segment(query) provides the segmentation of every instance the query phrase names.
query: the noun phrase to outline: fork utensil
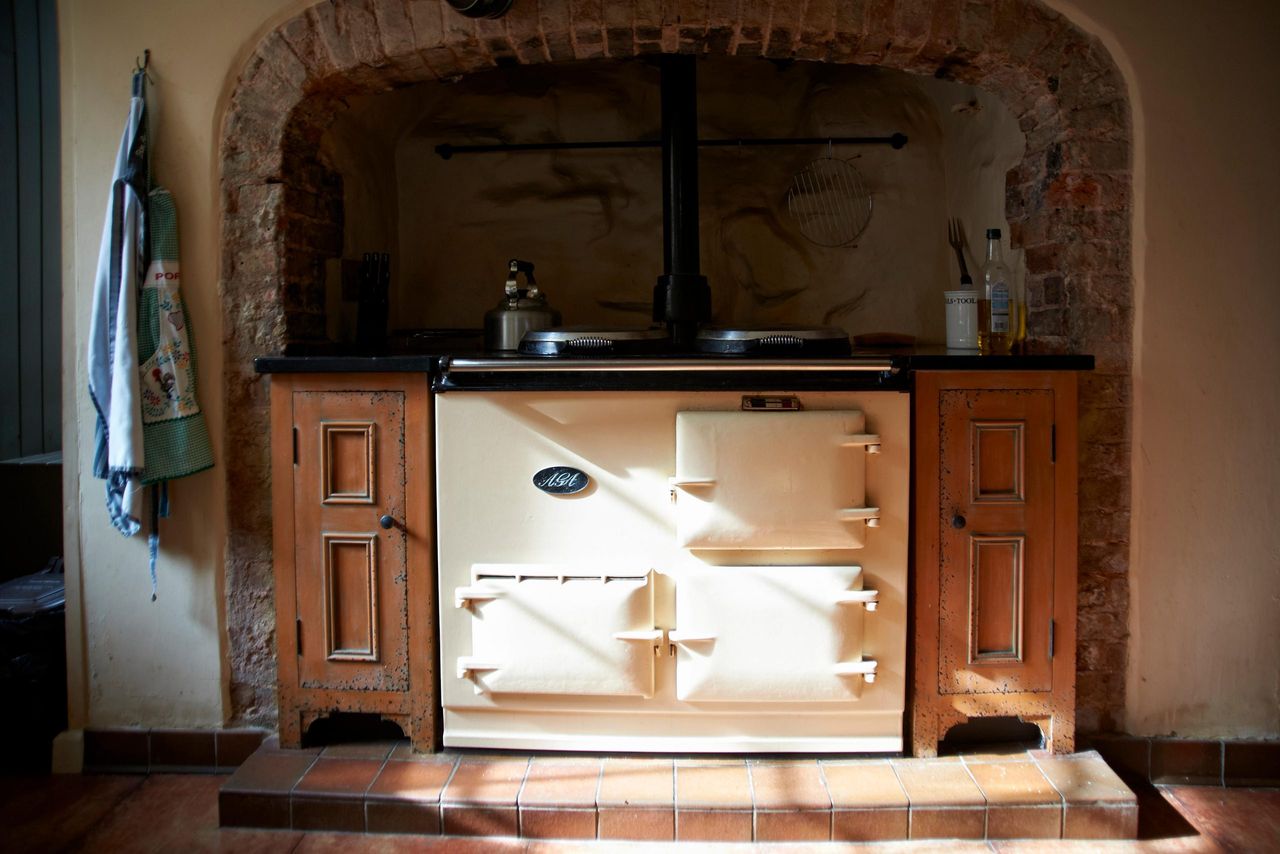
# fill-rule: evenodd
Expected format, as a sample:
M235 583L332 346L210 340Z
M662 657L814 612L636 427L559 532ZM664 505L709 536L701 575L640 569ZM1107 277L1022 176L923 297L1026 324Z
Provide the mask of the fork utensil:
M972 286L973 282L968 272L964 257L965 237L962 222L957 218L953 217L949 219L948 236L949 244L955 251L961 273L960 285Z

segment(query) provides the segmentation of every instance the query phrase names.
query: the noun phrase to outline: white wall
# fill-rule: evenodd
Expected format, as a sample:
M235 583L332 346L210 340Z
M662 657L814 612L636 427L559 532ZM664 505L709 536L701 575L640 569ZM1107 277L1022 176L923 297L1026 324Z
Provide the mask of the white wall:
M1125 69L1136 99L1135 262L1137 297L1134 556L1128 727L1137 732L1194 735L1280 735L1280 452L1274 427L1280 413L1280 292L1276 271L1280 184L1274 153L1280 150L1280 74L1270 48L1280 41L1280 8L1265 0L1210 4L1195 0L1051 0L1085 27L1104 36ZM259 35L308 4L303 0L224 0L216 4L121 0L61 0L64 158L64 399L72 725L217 725L224 715L220 578L225 527L223 479L220 468L177 485L175 518L166 525L159 603L149 602L143 540L123 541L106 523L100 484L89 477L93 422L85 390L83 342L108 178L125 111L128 73L143 47L150 47L164 107L158 139L157 174L177 195L182 231L185 291L201 351L201 393L222 462L218 282L217 142L223 107L235 75Z
M1280 435L1280 269L1277 265L1280 223L1280 66L1274 48L1280 40L1280 5L1264 0L1211 4L1193 0L1075 0L1053 4L1105 37L1136 95L1135 265L1136 279L1134 474L1129 667L1125 727L1134 733L1252 737L1280 735Z
M260 31L306 3L256 0L224 0L218 3L170 3L151 0L63 0L59 3L63 134L64 356L64 496L68 569L68 655L71 726L217 726L224 720L225 694L221 592L222 549L226 534L222 436L221 315L218 293L219 226L217 149L223 107L236 73ZM150 48L158 109L153 117L155 179L174 193L177 203L186 301L198 350L200 395L215 446L216 469L172 484L172 519L162 521L158 601L151 602L145 535L126 540L107 523L102 482L91 477L95 415L86 391L85 344L96 259L114 160L129 102L130 72L144 48Z

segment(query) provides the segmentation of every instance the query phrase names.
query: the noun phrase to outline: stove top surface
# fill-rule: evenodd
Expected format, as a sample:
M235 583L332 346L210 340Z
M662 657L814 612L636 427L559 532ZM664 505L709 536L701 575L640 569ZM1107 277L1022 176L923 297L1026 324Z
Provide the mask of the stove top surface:
M826 358L850 355L851 347L847 333L839 328L775 325L755 328L705 327L699 330L692 351L697 354L735 356L804 358ZM527 356L560 357L580 356L602 358L610 357L673 354L677 352L665 330L656 328L643 329L629 328L558 327L527 332L519 345L519 354Z
M554 357L561 356L585 356L600 357L660 354L671 350L671 342L666 330L654 328L647 329L570 326L529 331L525 333L518 348L521 355Z
M848 335L844 330L833 327L809 327L785 325L774 325L769 327L749 328L705 327L698 332L695 345L698 352L711 354L818 358L850 355L852 350Z

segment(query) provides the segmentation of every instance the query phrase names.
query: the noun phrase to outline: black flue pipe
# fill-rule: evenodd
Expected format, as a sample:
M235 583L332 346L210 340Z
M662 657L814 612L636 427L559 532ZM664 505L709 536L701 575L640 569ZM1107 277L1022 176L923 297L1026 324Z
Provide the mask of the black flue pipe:
M694 56L668 55L661 60L661 96L663 191L663 237L664 271L655 284L653 316L655 321L666 325L677 349L692 349L698 326L710 320L710 291L706 279L700 272L696 66Z

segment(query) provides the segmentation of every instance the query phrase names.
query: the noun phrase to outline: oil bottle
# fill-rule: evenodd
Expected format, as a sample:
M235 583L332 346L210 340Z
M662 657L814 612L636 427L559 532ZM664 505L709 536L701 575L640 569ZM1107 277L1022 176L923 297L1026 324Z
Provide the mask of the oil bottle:
M988 229L986 233L987 241L986 260L983 269L983 286L978 305L978 343L980 355L1009 355L1022 322L1020 305L1015 295L1010 273L1002 261L1001 229Z

